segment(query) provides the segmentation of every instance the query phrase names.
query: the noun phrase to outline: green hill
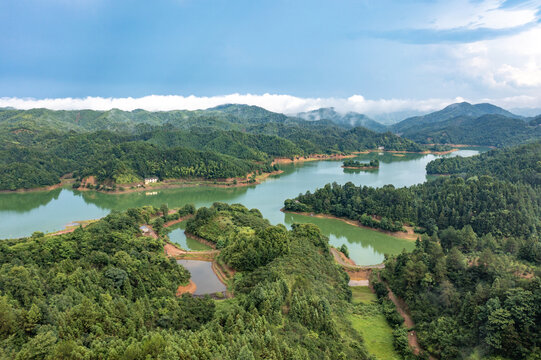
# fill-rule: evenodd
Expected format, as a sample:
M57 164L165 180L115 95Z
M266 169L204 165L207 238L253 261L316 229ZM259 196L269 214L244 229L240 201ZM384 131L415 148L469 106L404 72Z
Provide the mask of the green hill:
M416 126L403 131L402 136L411 139L420 143L461 144L483 145L500 147L518 144L536 139L541 137L541 127L532 125L520 119L512 118L500 115L484 115L477 118L473 118L462 116L443 121Z

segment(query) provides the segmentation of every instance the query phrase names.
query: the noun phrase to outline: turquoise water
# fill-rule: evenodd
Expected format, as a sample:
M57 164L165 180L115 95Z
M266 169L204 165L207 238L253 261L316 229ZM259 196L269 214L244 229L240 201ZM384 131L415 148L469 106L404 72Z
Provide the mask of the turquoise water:
M165 202L171 208L193 203L198 207L210 205L214 202L240 203L250 208L258 208L269 221L274 224L282 223L289 227L293 222L315 222L329 238L332 245L339 246L345 243L349 247L351 258L359 264L375 264L381 262L385 253L393 254L412 247L410 242L347 224L338 220L320 219L298 215L286 214L280 211L285 199L295 197L300 193L311 191L333 182L343 184L350 181L357 185L364 185L378 187L389 184L399 187L422 183L427 179L425 167L428 162L439 156L432 155L407 154L403 156L387 153L371 153L358 155L357 160L365 161L376 158L380 160L380 169L373 171L350 172L340 167L343 161L317 161L286 165L282 166L284 173L270 177L261 184L247 187L221 188L202 186L160 190L122 194L110 194L91 191L81 192L66 188L47 191L24 193L0 193L0 238L13 238L31 235L35 231L51 232L63 229L66 224L74 221L100 218L112 211L147 205L159 206ZM182 225L178 225L170 235L174 241L189 249L197 245L183 238ZM487 149L463 149L446 156L471 156Z

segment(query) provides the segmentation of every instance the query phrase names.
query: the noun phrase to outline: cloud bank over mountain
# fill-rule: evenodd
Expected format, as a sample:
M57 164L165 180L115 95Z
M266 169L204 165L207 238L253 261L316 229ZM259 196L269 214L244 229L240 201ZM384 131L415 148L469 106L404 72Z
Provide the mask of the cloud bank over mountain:
M445 99L427 99L423 100L405 99L367 99L360 95L354 95L347 98L305 98L282 94L235 94L208 97L171 95L152 95L135 98L131 97L119 98L92 97L78 98L57 98L43 99L8 97L0 98L0 107L9 107L17 109L45 108L55 110L74 110L78 109L107 110L115 108L128 111L139 109L151 111L190 110L205 109L224 104L243 104L259 106L271 111L290 114L327 107L333 107L339 112L353 111L373 116L405 111L426 112L440 109L452 103L467 101L474 103L487 102L506 108L537 108L541 102L541 97L524 96L496 99L466 99L461 97Z

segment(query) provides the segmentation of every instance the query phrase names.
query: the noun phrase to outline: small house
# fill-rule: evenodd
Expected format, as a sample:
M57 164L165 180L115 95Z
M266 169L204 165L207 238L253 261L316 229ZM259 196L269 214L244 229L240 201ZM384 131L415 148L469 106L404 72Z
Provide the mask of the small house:
M153 183L157 183L158 182L158 178L156 177L152 177L150 178L145 178L144 180L145 184Z
M380 146L379 145L378 150L384 150L384 146Z
M140 229L144 235L147 235L150 231L149 227L145 225L141 225L143 226L140 226Z

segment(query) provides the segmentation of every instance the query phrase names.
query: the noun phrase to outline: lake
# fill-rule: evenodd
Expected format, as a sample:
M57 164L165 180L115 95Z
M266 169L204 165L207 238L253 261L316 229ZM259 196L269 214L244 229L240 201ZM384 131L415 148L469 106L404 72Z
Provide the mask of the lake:
M0 238L13 238L31 235L35 231L50 232L63 229L66 224L74 221L100 218L112 211L147 205L161 206L164 202L171 208L193 203L198 207L210 205L214 202L240 203L250 208L258 208L269 221L274 224L282 223L289 227L293 222L310 222L319 226L324 234L329 235L331 245L340 246L345 243L349 249L351 258L358 264L369 265L380 263L383 259L385 253L396 254L405 249L412 249L414 244L409 241L391 237L384 234L350 225L337 220L317 218L281 212L284 200L333 182L343 184L349 181L355 184L379 187L388 184L400 187L421 183L427 180L425 167L427 163L439 156L429 154L408 154L371 153L359 155L355 160L366 161L377 158L380 162L380 169L370 171L351 171L341 168L342 161L326 160L282 165L283 174L270 177L261 184L247 187L221 188L204 186L159 190L121 194L110 194L91 191L75 191L68 188L26 193L0 193ZM444 156L471 156L487 150L487 148L466 148ZM181 239L181 230L175 235L184 246L190 248L189 242Z

